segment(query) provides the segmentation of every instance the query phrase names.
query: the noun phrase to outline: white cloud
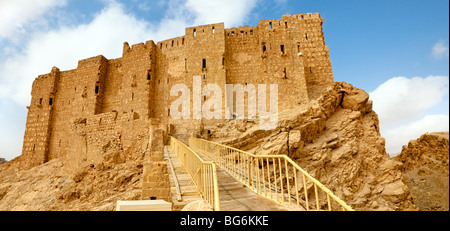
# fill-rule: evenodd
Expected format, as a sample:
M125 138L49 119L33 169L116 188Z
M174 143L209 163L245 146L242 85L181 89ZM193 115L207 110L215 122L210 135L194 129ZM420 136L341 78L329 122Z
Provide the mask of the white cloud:
M426 132L449 131L449 115L431 113L435 109L440 109L448 107L444 104L448 104L449 76L430 76L426 78L416 77L410 79L403 77L398 77L392 78L382 84L370 94L370 99L373 100L373 110L379 115L380 125L380 131L382 135L386 140L386 151L392 155L400 152L403 145L407 145L410 139L416 139Z
M449 57L449 49L448 45L445 45L444 40L439 40L432 48L432 57L439 60L445 57Z
M442 101L443 97L448 94L449 88L449 76L430 76L426 78L416 77L410 79L403 77L394 77L382 84L376 89L370 93L370 97L373 101L373 108L379 115L381 121L386 124L393 123L407 119L416 118L423 115L422 113L426 110L435 106Z
M410 140L414 140L418 138L423 134L430 132L449 131L449 115L437 114L439 115L428 115L419 120L413 122L405 125L389 129L387 129L382 133L386 141L386 148L387 152L393 156L401 152L402 148L402 145L407 145Z
M226 27L230 27L241 26L253 8L256 7L257 0L229 0L225 1L219 0L187 0L184 6L195 18L195 24L200 24L198 25L206 24L224 22Z
M54 0L35 0L31 1L27 0L0 0L0 39L5 38L14 39L13 37L18 34L26 33L25 29L26 25L35 21L42 19L42 15L51 9L57 6L62 6L66 4L66 1Z

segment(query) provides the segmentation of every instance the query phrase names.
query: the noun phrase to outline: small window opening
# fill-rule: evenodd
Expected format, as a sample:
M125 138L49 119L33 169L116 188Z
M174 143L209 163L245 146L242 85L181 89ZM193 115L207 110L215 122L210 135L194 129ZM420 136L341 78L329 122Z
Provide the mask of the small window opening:
M203 36L205 34L205 30L203 28L202 32Z
M174 47L174 41L172 39L172 47Z
M285 27L287 30L288 26L288 22L285 22Z
M205 80L206 79L206 75L203 75L203 79Z
M222 66L224 66L225 62L225 58L223 56L222 61Z
M212 27L212 32L214 35L215 31L215 27Z
M184 43L185 39L183 37L182 39L182 45L184 45Z
M49 103L50 106L53 105L53 98L50 98Z
M156 197L150 197L150 200L156 200L158 198Z
M300 45L297 45L297 48L298 52L302 52L301 51Z
M250 30L250 35L253 36L253 30Z
M40 98L39 103L40 104L42 104L42 100L44 99Z
M99 86L95 86L95 94L98 94L99 92Z
M33 151L35 151L35 144L33 144L32 152Z
M309 67L310 73L312 73L312 69L313 68Z
M167 83L169 83L169 78L167 78Z
M132 97L131 100L134 100L134 93L132 93Z
M284 74L284 79L287 79L287 72L285 67L283 72Z
M232 31L231 34L233 37L235 35L234 31Z
M202 62L202 68L206 68L206 59L203 59Z
M206 96L203 97L204 101L206 101Z
M284 45L282 45L280 46L282 54L286 53L285 52Z
M269 22L269 29L272 29L272 22Z
M151 75L150 70L147 75L147 80L151 80Z
M306 40L308 40L308 36L306 32L305 35Z
M263 53L265 53L267 49L266 45L263 45Z
M170 116L170 109L168 109L168 116Z
M196 36L196 29L194 29L193 32L193 36Z

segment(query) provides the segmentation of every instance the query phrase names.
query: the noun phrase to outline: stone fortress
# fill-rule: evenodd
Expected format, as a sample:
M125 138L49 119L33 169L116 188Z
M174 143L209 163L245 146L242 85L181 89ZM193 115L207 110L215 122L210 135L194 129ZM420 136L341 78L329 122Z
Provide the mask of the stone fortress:
M159 42L149 41L131 46L125 42L123 46L123 57L109 60L101 55L79 61L76 70L61 71L54 66L50 73L37 77L33 83L24 139L22 155L27 161L23 168L30 168L60 157L73 159L73 166L80 165L83 161L94 162L101 162L103 153L118 149L125 150L137 140L150 138L156 130L161 131L163 137L170 134L182 140L190 136L193 131L209 121L189 119L174 120L170 115L170 104L179 97L170 96L170 90L173 85L182 83L192 88L193 76L201 76L202 84L214 83L224 88L226 84L278 84L278 101L279 112L307 102L319 94L321 90L334 82L328 48L325 44L322 28L323 19L317 13L309 14L285 15L279 20L261 20L256 27L225 28L224 23L220 23L186 28L183 36ZM205 102L209 96L202 96L200 101Z

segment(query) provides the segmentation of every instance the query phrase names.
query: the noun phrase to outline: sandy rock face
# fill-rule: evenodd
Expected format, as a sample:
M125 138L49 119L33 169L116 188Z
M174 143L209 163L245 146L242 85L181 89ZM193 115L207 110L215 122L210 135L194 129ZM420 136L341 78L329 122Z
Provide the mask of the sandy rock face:
M348 204L357 210L416 210L417 208L411 201L409 189L402 181L401 163L391 159L385 151L385 140L380 136L378 117L372 109L372 104L367 93L344 82L338 82L328 89L319 97L305 105L280 113L278 125L276 129L269 131L258 130L258 121L248 120L238 120L210 129L212 140L257 154L285 154L289 156L314 177L320 181Z
M127 153L129 151L110 152L104 154L102 163L96 164L87 162L82 166L75 169L69 165L73 162L65 157L55 159L27 170L21 170L17 165L22 162L12 160L0 166L0 211L90 211L94 210L107 211L114 211L117 200L140 200L142 189L142 158L138 157L131 158L127 158ZM132 152L140 153L136 149Z
M430 211L442 210L447 212L449 208L449 132L439 132L437 133L429 133L422 135L419 139L410 141L408 145L403 146L402 151L399 155L394 158L402 163L400 168L404 174L403 179L406 185L410 188L413 201L421 210Z

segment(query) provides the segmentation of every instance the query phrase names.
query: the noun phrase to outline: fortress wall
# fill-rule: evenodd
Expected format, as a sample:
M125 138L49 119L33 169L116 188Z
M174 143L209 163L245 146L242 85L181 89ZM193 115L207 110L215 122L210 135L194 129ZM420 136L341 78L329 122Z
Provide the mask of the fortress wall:
M244 87L248 84L253 84L257 90L258 84L265 84L266 81L262 74L261 49L260 51L258 29L255 27L244 27L225 29L226 53L224 62L226 70L226 80L227 84L239 84ZM237 95L233 92L233 102L228 102L230 110L233 110L233 113L236 117L236 109ZM248 119L248 108L244 106L244 116ZM245 93L244 101L244 105L248 105L248 97Z
M187 28L183 36L155 43L151 41L130 46L124 42L122 58L108 60L101 55L79 61L77 69L61 72L55 67L50 74L40 76L33 82L32 99L29 109L22 155L30 157L30 167L64 155L80 159L100 161L101 157L111 140L120 140L120 149L124 150L132 145L134 140L148 136L149 119L155 119L171 128L163 130L185 141L195 131L202 130L202 123L206 126L216 120L196 120L194 113L194 101L199 101L203 106L212 96L202 93L193 92L193 76L200 76L201 89L206 89L209 83L217 84L221 89L222 109L222 118L225 118L226 96L225 84L254 84L256 88L261 84L266 84L266 98L269 97L270 84L278 84L278 92L279 112L310 100L333 80L328 49L325 45L322 29L322 20L319 14L303 14L299 15L285 15L279 20L263 20L255 27L244 27L225 29L223 23L212 24ZM181 96L170 96L170 91L175 84L185 84L190 92L190 120L175 120L170 117L170 105ZM267 100L266 107L271 106ZM244 115L248 117L247 108ZM244 104L248 105L247 97Z
M155 93L153 105L154 115L155 118L167 118L169 114L170 102L169 103L170 95L170 90L173 85L182 83L186 85L187 74L185 70L186 48L186 42L184 36L156 43L156 73L154 85L154 93Z
M224 23L219 23L217 24L213 24L188 28L185 29L186 47L186 63L187 77L186 81L189 87L193 90L192 84L193 80L193 76L201 76L202 89L206 88L207 84L212 83L217 84L221 89L222 105L221 110L224 111L225 105L225 88L226 80L225 69L222 63L225 53L225 42ZM202 105L213 96L212 95L201 93L200 100ZM193 96L199 97L191 92L191 99L194 100ZM194 119L193 111L191 109L191 114ZM194 107L193 103L191 103L191 107ZM206 62L204 66L203 60ZM224 117L224 113L222 113L222 117Z
M324 19L321 18L319 13L315 13L313 14L310 13L306 14L293 15L292 17L300 26L301 31L299 39L300 51L304 58L304 62L303 66L309 95L311 99L318 95L320 91L326 89L327 86L334 82L331 65L329 50L325 43L323 30L322 26Z
M148 80L148 74L154 61L153 56L155 45L153 41L146 41L148 42L134 45L128 50L126 46L129 44L124 44L124 51L122 61L122 82L121 91L118 93L121 99L120 103L116 105L118 112L123 111L131 113L138 113L138 117L149 118L149 114L150 80Z
M60 76L60 70L54 67L49 74L39 76L33 83L32 92L31 91L32 98L28 112L22 152L22 160L25 160L21 167L28 168L44 163L48 160L48 154L52 120L56 89Z
M95 114L100 106L100 93L99 88L100 84L103 80L106 73L106 66L107 60L102 56L95 57L79 61L77 69L72 71L61 72L61 76L55 96L54 103L54 108L52 121L48 156L49 160L60 157L65 155L67 149L73 148L71 141L67 136L68 131L72 128L74 121Z

